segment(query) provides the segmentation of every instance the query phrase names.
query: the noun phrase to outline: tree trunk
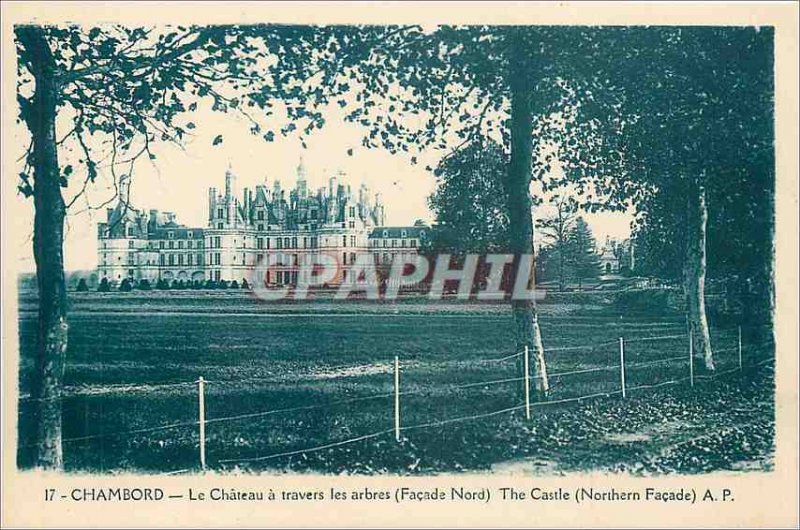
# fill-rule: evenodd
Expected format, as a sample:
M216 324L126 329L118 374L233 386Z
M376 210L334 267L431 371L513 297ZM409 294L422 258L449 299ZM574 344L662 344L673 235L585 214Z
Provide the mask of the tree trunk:
M32 383L32 396L34 400L34 441L35 447L34 466L60 470L63 466L62 445L61 388L67 342L67 328L66 316L67 304L63 265L63 235L65 207L61 191L55 127L57 100L56 65L41 27L25 26L17 29L17 36L25 49L24 56L34 76L36 86L34 95L28 106L23 106L23 115L32 136L32 163L34 174L33 194L35 210L33 243L39 295L39 304L35 371Z
M519 278L520 267L529 266L527 290L534 290L534 260L525 260L522 256L534 254L533 241L533 224L530 193L532 154L532 99L533 87L529 80L529 69L526 55L529 51L522 34L522 29L515 28L511 30L510 46L509 77L511 108L510 130L511 144L511 156L504 184L508 203L509 221L509 246L514 257L512 278ZM549 385L535 299L516 299L512 296L511 304L515 328L515 340L518 353L523 351L525 346L529 347L534 385L532 394L536 400L544 399L549 389ZM519 373L524 377L524 363L519 360Z
M699 367L709 372L713 372L715 368L711 346L710 333L706 313L705 300L706 248L707 221L708 217L705 189L702 183L693 183L690 187L688 202L688 228L687 251L684 271L685 275L685 290L689 324L689 328L696 358L700 361Z

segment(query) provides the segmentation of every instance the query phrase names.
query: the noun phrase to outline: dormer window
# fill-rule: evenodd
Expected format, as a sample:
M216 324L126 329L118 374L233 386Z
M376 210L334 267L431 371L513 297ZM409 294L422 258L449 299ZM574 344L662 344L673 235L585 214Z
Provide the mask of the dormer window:
M188 231L187 233L187 237L190 239L194 238L193 237L193 233L192 231Z
M407 237L407 232L406 230L402 230L401 233L401 237L403 238Z
M173 231L168 231L168 239L173 239L174 235Z
M384 238L388 238L388 231L386 230L384 230L382 234L383 239Z

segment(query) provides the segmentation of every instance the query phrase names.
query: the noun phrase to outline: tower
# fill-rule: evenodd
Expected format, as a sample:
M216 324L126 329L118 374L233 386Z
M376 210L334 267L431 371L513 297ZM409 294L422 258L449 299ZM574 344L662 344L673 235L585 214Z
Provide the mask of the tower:
M303 157L301 156L298 164L296 172L297 172L296 188L299 199L306 199L308 195L306 176L306 173L303 161Z

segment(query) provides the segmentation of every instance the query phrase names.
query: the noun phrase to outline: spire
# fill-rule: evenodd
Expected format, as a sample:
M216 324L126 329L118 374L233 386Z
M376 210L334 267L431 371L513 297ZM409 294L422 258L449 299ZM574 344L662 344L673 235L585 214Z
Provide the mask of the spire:
M299 162L296 170L297 172L297 180L298 182L305 181L306 179L306 172L304 164L304 160L302 155L300 155L299 160Z
M297 168L297 177L296 188L299 198L304 199L307 197L307 192L306 173L303 161L303 158L301 154Z

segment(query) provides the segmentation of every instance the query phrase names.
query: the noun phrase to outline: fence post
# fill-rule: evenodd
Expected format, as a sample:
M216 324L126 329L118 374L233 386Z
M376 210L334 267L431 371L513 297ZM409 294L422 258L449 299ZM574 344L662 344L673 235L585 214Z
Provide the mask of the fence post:
M201 375L197 381L198 385L199 422L199 434L200 440L199 444L200 458L200 462L202 470L206 471L205 430L205 411L204 388L205 380Z
M739 369L741 372L743 368L742 349L742 328L740 324L738 327L738 357Z
M626 391L625 368L624 345L624 340L621 336L619 339L620 365L620 375L621 381L622 399L626 398Z
M395 437L397 442L400 442L400 399L399 376L399 357L395 355L394 370L394 387L395 391L394 408L394 421Z
M691 332L691 328L689 326L689 349L688 347L689 355L689 367L690 385L693 389L694 385L694 379L693 356L693 337Z
M529 420L531 419L530 401L530 386L529 363L529 346L526 344L524 347L524 383L525 387L524 391L525 399L525 409L526 419Z

